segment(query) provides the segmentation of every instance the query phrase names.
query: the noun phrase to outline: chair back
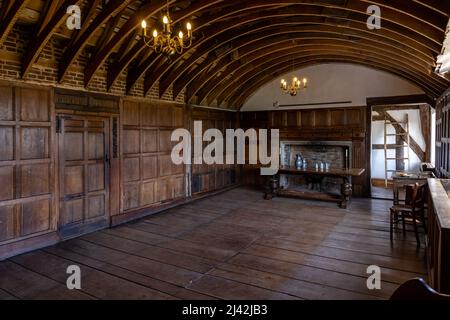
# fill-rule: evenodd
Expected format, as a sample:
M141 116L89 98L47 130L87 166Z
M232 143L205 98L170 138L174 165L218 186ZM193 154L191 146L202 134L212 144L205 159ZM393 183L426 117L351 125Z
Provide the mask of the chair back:
M411 203L413 211L413 212L417 210L422 210L424 206L425 198L424 200L425 194L425 189L426 185L425 184L419 185L419 183L415 183L415 184L412 191Z
M435 300L450 301L450 295L441 294L437 292L428 285L423 279L419 278L415 278L406 282L397 289L391 297L390 300Z

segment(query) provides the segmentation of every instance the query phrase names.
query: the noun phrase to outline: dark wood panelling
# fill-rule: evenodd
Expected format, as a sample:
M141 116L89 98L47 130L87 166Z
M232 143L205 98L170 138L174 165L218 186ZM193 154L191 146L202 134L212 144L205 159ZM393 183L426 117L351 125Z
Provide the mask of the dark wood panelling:
M194 196L219 190L233 185L237 183L238 165L217 164L209 165L204 164L198 165L193 164L192 167L192 179L191 183L192 193ZM203 133L207 130L212 128L220 130L225 137L226 129L235 129L237 126L237 114L233 112L222 111L218 110L201 108L193 108L191 111L191 131L193 134L193 129L194 121L202 121ZM205 148L208 143L204 143Z
M57 88L55 91L55 104L57 109L70 110L84 112L109 113L119 113L119 98L114 96L85 92L69 90Z
M439 174L443 178L450 178L450 110L450 91L447 91L438 101L436 107L436 168Z
M11 255L24 249L22 241L54 232L57 226L55 202L55 187L54 130L52 96L50 89L40 89L33 87L14 87L3 83L0 87L0 227L0 258ZM27 241L36 245L37 241Z
M171 159L171 152L174 144L171 140L171 135L174 129L184 126L184 107L169 103L146 102L135 100L124 100L121 113L122 123L122 153L121 158L122 168L121 187L122 191L121 202L121 212L126 213L179 200L187 196L185 179L186 175L184 165L174 165Z
M351 141L353 145L352 153L353 157L352 161L353 167L368 169L369 164L369 160L365 145L366 135L366 114L365 107L351 107L347 108L335 108L317 109L278 111L244 112L240 114L241 127L246 128L259 128L280 129L280 140L290 140L307 141L311 140L332 141ZM265 183L265 179L256 175L258 171L246 166L243 172L243 183L250 184L261 186ZM354 194L358 196L369 196L369 190L366 181L368 180L365 172L364 176L353 179L354 189Z

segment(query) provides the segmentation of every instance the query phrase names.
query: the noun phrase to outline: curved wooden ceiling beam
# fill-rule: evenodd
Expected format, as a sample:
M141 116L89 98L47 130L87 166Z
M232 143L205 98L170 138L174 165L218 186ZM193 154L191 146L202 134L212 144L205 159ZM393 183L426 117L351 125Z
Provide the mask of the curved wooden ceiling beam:
M366 2L367 6L372 5L376 5L380 6L381 11L381 15L383 18L383 12L384 8L388 8L397 12L402 13L412 14L415 18L419 19L430 26L439 30L445 32L445 27L443 30L441 26L446 26L448 22L448 16L445 14L439 13L428 6L413 1L395 0L361 0Z
M208 70L212 65L216 65L214 73L223 68L223 64L228 60L228 55L234 51L239 52L239 56L245 55L245 48L243 53L241 50L244 46L253 50L261 45L261 44L256 41L262 38L255 34L254 38L255 42L253 42L249 46L246 39L244 39L233 41L232 46L227 43L221 47L225 48L223 50L219 49L223 57L215 59L215 57L209 57L195 68L194 70L190 70L188 73L180 75L179 80L175 82L174 87L174 96L177 96L181 90L189 84L193 82L196 77L206 77L205 70ZM434 64L434 61L431 57L427 60L422 60L425 65L430 65ZM405 50L405 56L407 57L412 53ZM268 37L268 34L263 34L262 37ZM411 60L417 60L416 57L412 57ZM193 91L188 89L188 93ZM188 98L192 97L192 93ZM276 42L276 39L272 40ZM195 87L194 90L198 90Z
M239 87L227 101L229 106L237 106L241 107L244 101L264 84L269 82L274 79L289 72L292 69L291 58L286 61L274 64L269 68L260 72L253 77L242 84ZM338 63L359 64L373 69L387 72L403 78L417 85L423 89L421 85L417 83L414 79L404 74L400 71L385 63L376 61L369 61L362 59L359 57L339 56L331 57L320 57L316 56L312 58L302 58L294 60L294 67L296 70L308 66L326 63ZM426 94L432 98L436 98L437 93L425 89Z
M450 18L450 2L446 1L438 0L413 0L414 2L419 4L446 16Z
M218 105L229 98L243 83L249 81L246 79L254 79L258 73L261 73L274 65L280 65L280 62L289 65L289 59L297 58L298 59L308 59L315 56L320 57L356 57L365 61L371 61L385 65L392 65L387 56L380 56L359 50L342 49L338 50L313 50L303 53L298 48L294 48L276 54L263 57L254 62L249 64L236 76L233 75L226 85L218 88L214 95L208 96L208 104L212 103L216 97ZM444 85L440 86L429 83L426 79L423 73L408 70L408 66L403 65L399 62L396 68L403 77L412 80L426 91L437 93L442 92L447 87Z
M174 61L167 66L161 64L158 69L148 71L152 75L145 81L147 82L146 89L150 89L154 82L158 80L161 76L160 95L161 97L171 84L175 81L187 70L192 67L194 63L204 55L211 51L216 49L218 45L214 44L205 43L207 39L203 39L198 42L196 47L203 45L188 59L183 61L177 65L175 63L178 61ZM209 38L217 39L221 33L228 32L233 29L253 21L271 17L271 18L279 16L289 16L291 12L293 16L298 16L299 10L293 10L289 7L288 9L275 11L264 12L258 17L255 15L250 15L244 18L240 18L239 23L240 24L234 23L230 26L226 24L221 24L221 29L217 30L211 30ZM375 33L369 30L368 30L365 19L359 23L361 31L369 32L372 36L381 34L386 32L387 28L385 27ZM317 15L321 16L321 12L314 12L314 10L307 12L303 9L302 14ZM311 6L307 6L304 8L314 8ZM417 34L423 34L421 33L416 30ZM177 60L182 59L179 56ZM441 35L442 38L443 33Z
M266 37L266 34L263 32L258 35L252 35L248 37L252 40L243 39L245 41L236 41L234 46L227 52L223 52L226 54L234 50L239 47L243 43L248 43L249 46L257 46L260 39ZM401 53L410 60L417 60L417 56L414 56L407 50L396 47L397 44L392 44L388 47L386 42L384 42L385 47L384 49L392 52L392 54L397 54ZM204 70L212 64L210 63L199 67L186 75L184 75L182 79L188 83L194 79L199 73L197 69L201 68ZM375 45L380 48L384 43L380 41L376 41L377 39L371 36L364 39L367 42L364 44L370 44ZM430 57L428 61L423 61L423 65L431 67L434 63L434 60ZM327 34L327 38L335 37L337 40L342 34L346 34L343 32L339 32L339 34ZM272 31L276 34L290 32L288 28L283 29L281 28L277 31ZM220 65L224 62L219 62L216 64ZM292 33L298 33L298 31L292 31ZM347 36L354 36L354 34L350 34ZM273 30L273 25L269 27ZM178 90L180 89L181 85L179 85ZM300 40L300 36L296 37ZM309 41L307 38L305 41ZM348 38L343 40L349 40ZM256 42L252 42L254 39ZM326 34L325 32L322 34Z
M133 45L119 61L112 66L108 72L107 87L108 91L134 59L138 57L141 52L148 47L143 44L142 41L139 41ZM186 9L176 12L170 14L174 24L181 22L181 21L201 12L207 10L212 7L223 2L224 0L203 0L193 4ZM195 28L197 30L199 29L196 25Z
M359 13L366 14L367 7L367 3L364 3L361 7L361 4L356 4L356 1L354 1L349 4L347 4L346 10L348 10L350 6L350 11L354 11L357 9L364 10ZM399 19L399 13L397 12L394 14L388 10L384 9L383 12L383 21L389 21L389 19L386 19L386 15L392 19L397 19ZM439 33L439 31L435 29L434 29L430 32L434 33L434 40L437 44L441 40L443 32ZM174 67L174 63L167 67L170 68L168 72L164 71L171 75L177 74L175 75L181 74L177 71L172 73ZM416 27L417 29L417 26L413 26L411 20L410 22L409 29L414 30L417 34L421 34L424 35L424 34L421 30L415 29L413 28ZM150 73L154 75L156 75L160 74L163 70L151 70ZM164 94L163 90L167 85L168 84L164 84L160 94ZM413 17L407 16L407 18L402 18L408 20ZM337 7L339 8L335 8L336 10L343 9L342 7ZM430 26L426 24L426 28L430 29ZM365 24L367 18L362 20ZM305 11L299 10L295 12L304 12ZM302 5L309 5L311 4L306 4L302 3ZM395 22L397 21L393 20L393 23L397 23ZM425 26L423 23L422 22L422 26ZM317 2L316 5L318 5ZM150 82L150 80L147 81ZM151 87L150 84L149 87ZM386 13L387 10L387 15Z
M234 14L248 11L253 13L252 9L272 7L274 6L274 0L251 0L244 3L241 1L236 1L232 3L231 7L228 7L224 10L222 10L214 15L209 15L205 18L201 18L194 20L195 33L198 33L200 29L210 26L213 23L221 20ZM141 62L128 73L127 78L127 93L148 70L153 65L158 63L161 64L165 62L163 55L155 54ZM130 55L130 58L134 58L144 47L134 47L135 55ZM124 62L120 65L121 71L125 70L126 66L132 61L130 60ZM120 74L119 70L115 70L115 74ZM239 5L234 5L235 2Z
M268 38L248 46L239 51L239 60L234 60L230 59L218 62L216 66L210 70L201 74L189 84L186 94L186 101L190 101L193 96L198 93L197 103L201 104L205 97L225 80L229 74L233 74L239 71L240 68L251 62L256 58L265 55L269 50L278 51L280 46L286 47L291 46L297 46L299 41L302 46L304 42L301 34L285 34L289 37L276 37L281 39L274 39ZM414 59L394 53L369 43L363 43L359 42L356 47L352 41L347 39L331 38L322 38L312 39L307 39L307 44L314 45L328 44L329 45L341 46L345 45L349 47L370 49L401 58L415 68L422 66L422 70L426 71L426 66L419 63ZM436 75L436 79L442 82L446 82L441 78ZM215 78L220 71L220 79ZM272 47L274 49L266 49Z
M6 39L10 32L14 26L22 11L26 6L29 0L4 0L1 6L0 17L0 48Z
M407 69L411 69L423 74L426 79L430 77L428 70L419 64L405 61L404 57L400 55L391 53L380 49L376 50L376 46L361 45L361 44L356 45L348 41L338 41L329 39L327 40L321 40L314 45L311 45L309 40L307 45L302 43L293 44L291 39L283 42L285 43L275 43L256 51L252 54L242 57L243 63L239 60L229 64L228 68L222 71L219 79L214 79L206 77L202 79L203 84L197 83L196 87L203 87L204 83L206 87L198 96L197 103L201 104L206 96L209 97L208 102L215 100L222 92L226 92L231 83L240 77L241 74L247 72L249 68L254 68L261 60L272 59L272 57L282 55L285 50L298 50L299 54L303 50L319 48L331 50L335 49L341 51L344 49L372 53L378 56L383 57L388 61L392 61L396 64L400 65L404 64ZM436 78L430 80L440 87L446 86L440 77L436 76ZM231 76L231 81L227 79Z
M319 33L327 34L330 36L334 35L336 37L343 34L349 37L353 37L364 38L353 30L346 30L346 32L342 31L337 31L336 28L329 28L323 27L319 28L317 27L314 29L304 31L310 31L310 34L321 34ZM373 36L372 37L366 36L365 40L374 43L378 43L379 46L388 46L388 41L386 40L382 41ZM390 47L404 52L405 55L411 55L411 52L409 52L405 49L401 50L395 46L399 44L389 44ZM430 59L425 63L430 66L434 64L434 60L430 57ZM150 87L149 82L144 88L149 89ZM268 24L266 23L263 28L268 28ZM317 29L321 29L320 33ZM249 38L253 37L250 34ZM346 28L342 28L343 31ZM403 46L401 43L399 46ZM177 75L179 73L173 73Z
M98 32L106 22L126 8L133 0L111 0L106 6L94 19L90 24L87 18L84 23L89 23L89 25L81 30L77 37L72 41L64 52L63 59L60 64L59 71L58 81L61 82L71 65L79 55L87 43L92 37L92 36Z
M138 28L141 24L142 20L154 15L165 8L166 8L166 2L159 2L157 3L153 2L151 3L147 3L140 7L137 11L119 30L110 40L106 42L104 46L98 49L98 53L89 61L85 69L85 85L87 88L95 73L106 60L116 47L118 45L132 33L134 29ZM169 4L173 4L177 0L169 0Z
M67 12L67 8L72 5L81 5L82 0L56 0L51 2L46 11L42 13L41 22L37 29L37 31L31 42L28 44L26 52L24 55L22 63L22 70L21 74L22 78L26 77L32 66L45 46L61 24L65 21L68 16Z

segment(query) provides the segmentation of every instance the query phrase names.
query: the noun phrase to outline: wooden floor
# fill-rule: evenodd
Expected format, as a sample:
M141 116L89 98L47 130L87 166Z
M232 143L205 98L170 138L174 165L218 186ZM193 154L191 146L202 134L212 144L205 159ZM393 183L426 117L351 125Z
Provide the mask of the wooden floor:
M392 188L386 188L382 187L372 186L372 196L373 198L382 199L389 199L393 200L394 196Z
M399 235L392 249L390 245L388 223L388 201L361 199L354 199L348 210L339 209L335 204L284 198L277 198L271 201L263 201L261 192L243 188L239 188L214 197L198 201L115 229L98 232L49 248L20 256L0 263L0 299L387 299L402 282L417 276L425 277L424 249L417 251L413 236L408 234L406 241ZM66 287L66 268L70 265L79 265L82 271L82 291L69 291ZM369 291L366 286L367 276L366 271L369 264L382 267L382 291Z

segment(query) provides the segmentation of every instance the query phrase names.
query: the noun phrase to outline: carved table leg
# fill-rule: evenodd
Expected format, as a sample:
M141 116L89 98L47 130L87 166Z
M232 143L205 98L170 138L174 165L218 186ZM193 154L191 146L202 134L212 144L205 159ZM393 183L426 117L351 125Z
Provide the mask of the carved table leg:
M340 204L340 208L347 209L348 204L352 195L352 184L346 179L345 178L343 185L342 183L341 189L342 199Z
M264 197L265 200L270 200L277 195L278 189L278 181L277 176L272 176L274 177L271 177L266 185L266 189Z

